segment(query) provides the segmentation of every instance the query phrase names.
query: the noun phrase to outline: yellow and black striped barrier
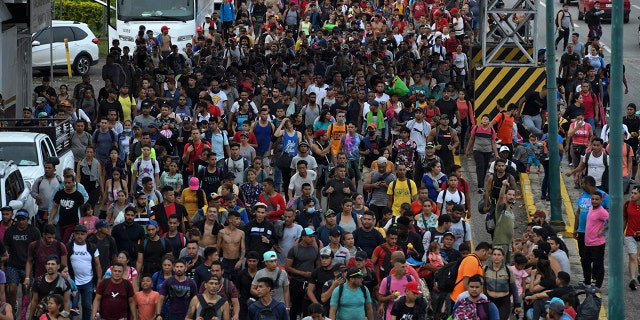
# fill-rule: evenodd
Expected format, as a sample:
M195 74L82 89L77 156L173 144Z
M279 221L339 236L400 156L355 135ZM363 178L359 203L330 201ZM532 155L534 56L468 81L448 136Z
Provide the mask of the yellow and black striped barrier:
M489 114L492 119L498 112L496 108L498 99L505 99L508 103L517 103L528 91L539 91L546 82L546 73L545 68L533 67L486 67L484 68L475 70L474 97L475 111L475 115L479 122L482 115Z

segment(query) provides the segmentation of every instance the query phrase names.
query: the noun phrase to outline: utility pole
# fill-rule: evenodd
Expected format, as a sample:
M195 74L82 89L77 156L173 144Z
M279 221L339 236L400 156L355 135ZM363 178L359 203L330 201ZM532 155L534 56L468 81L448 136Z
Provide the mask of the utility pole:
M551 214L550 218L551 224L557 227L564 225L561 207L560 192L559 188L560 182L560 170L558 142L558 124L556 70L555 57L555 49L554 36L556 13L554 7L554 1L547 1L546 10L546 61L547 91L548 132L547 144L550 158L549 163L549 191L551 206Z
M624 266L623 247L623 239L624 235L622 209L623 198L622 181L622 149L623 145L622 132L622 116L624 112L622 104L623 90L623 41L620 36L623 31L623 0L613 0L611 23L612 47L611 53L610 110L611 116L609 120L610 130L610 137L609 141L610 147L609 193L610 199L609 232L609 261L614 263L609 264L609 288L608 319L624 319Z

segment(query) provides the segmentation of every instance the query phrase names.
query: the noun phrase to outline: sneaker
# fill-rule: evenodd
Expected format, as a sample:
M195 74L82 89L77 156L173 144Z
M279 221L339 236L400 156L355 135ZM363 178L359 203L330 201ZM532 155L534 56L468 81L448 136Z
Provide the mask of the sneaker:
M636 180L635 179L631 179L629 180L630 184L635 184L636 182Z
M484 194L485 193L485 189L483 188L479 188L477 192L479 194Z
M637 284L636 279L632 279L629 283L629 287L632 291L636 291L637 289Z
M73 316L79 316L80 314L80 313L79 309L70 309L70 314Z

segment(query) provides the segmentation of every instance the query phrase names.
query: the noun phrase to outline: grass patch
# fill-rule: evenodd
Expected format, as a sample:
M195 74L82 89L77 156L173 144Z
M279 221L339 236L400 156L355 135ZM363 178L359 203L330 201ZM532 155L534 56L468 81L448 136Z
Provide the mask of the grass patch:
M98 42L99 52L100 56L106 56L109 52L108 53L109 47L109 38L107 37L100 37Z

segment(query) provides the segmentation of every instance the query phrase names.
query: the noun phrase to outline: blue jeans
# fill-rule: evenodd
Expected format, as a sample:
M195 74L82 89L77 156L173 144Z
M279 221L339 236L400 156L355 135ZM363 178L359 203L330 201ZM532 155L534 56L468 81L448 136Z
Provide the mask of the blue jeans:
M535 116L526 115L522 115L522 117L523 123L527 130L534 134L540 137L543 133L541 129L542 127L542 119L540 115L539 114Z
M82 309L82 320L91 320L92 306L94 289L93 282L88 283L83 285L77 285L78 290L78 294L80 294L81 303Z
M282 172L276 165L272 166L273 170L274 187L277 192L279 192L282 190L280 189L282 186ZM289 187L287 186L285 186L282 191L283 193Z
M584 120L591 125L591 126L594 131L596 127L595 124L595 119L593 118L585 118Z

